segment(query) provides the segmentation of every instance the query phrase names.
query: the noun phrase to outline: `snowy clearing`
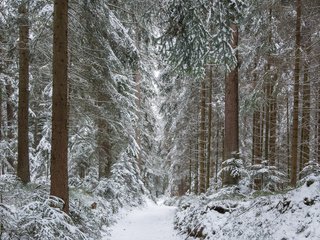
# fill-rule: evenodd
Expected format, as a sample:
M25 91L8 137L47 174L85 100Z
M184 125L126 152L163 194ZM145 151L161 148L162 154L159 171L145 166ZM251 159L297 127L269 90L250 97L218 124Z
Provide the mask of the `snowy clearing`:
M111 229L111 235L102 239L107 240L172 240L180 240L184 238L178 235L177 231L174 230L174 224L173 224L176 207L166 206L161 203L156 204L151 201L147 201L147 206L140 209L135 209L122 215L122 217Z

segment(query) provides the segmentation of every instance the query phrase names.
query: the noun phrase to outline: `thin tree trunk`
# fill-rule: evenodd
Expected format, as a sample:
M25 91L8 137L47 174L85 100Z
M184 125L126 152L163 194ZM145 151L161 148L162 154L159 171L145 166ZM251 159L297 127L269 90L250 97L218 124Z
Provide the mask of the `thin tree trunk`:
M253 123L252 148L252 165L255 164L261 164L262 151L261 146L261 134L260 136L261 130L261 120L260 116L261 114L259 110L255 110L253 114ZM256 71L256 70L254 70L253 77L253 87L255 88L257 87L258 77ZM255 68L256 69L257 65L257 61L256 59ZM253 90L256 91L258 90Z
M3 137L3 133L2 118L3 118L2 115L2 85L0 82L0 142L2 141ZM4 174L5 173L4 170L4 160L2 160L1 163L0 170L0 174ZM2 72L2 68L0 65L0 73Z
M28 121L29 97L29 89L28 91L29 80L29 29L28 12L25 0L19 7L19 13L20 17L19 28L20 33L19 42L19 96L18 119L18 156L17 175L24 184L30 182L29 157Z
M206 175L206 189L208 189L210 184L211 170L211 165L212 161L211 157L212 139L212 97L213 83L212 68L211 66L207 66L206 71L210 71L209 72L205 74L208 76L209 87L209 91L208 96L209 94L208 115L208 137L207 156Z
M296 19L295 42L296 40L295 47L295 56L294 79L294 96L293 117L292 130L291 163L291 184L294 188L296 186L297 178L297 166L298 146L298 133L299 127L298 129L299 119L298 120L299 112L299 93L300 67L301 49L300 51L301 45L301 20L302 8L302 4L301 0L296 0L296 9L297 15Z
M238 87L238 62L236 65L226 77L225 86L225 118L224 149L224 159L227 160L231 158L236 157L239 151L239 110ZM238 183L238 179L233 177L229 171L224 174L223 185L233 185ZM233 30L232 48L236 49L238 45L238 30L236 25L233 23L231 27ZM238 61L238 53L236 53L236 58Z
M275 87L277 84L276 85L277 79L277 74L275 74L272 79L273 79L272 84L272 90L270 102L270 131L269 150L269 162L270 166L276 166L276 153L277 147L276 143L277 135L277 95Z
M109 132L108 128L108 124L106 120L101 115L97 120L97 125L98 129L97 138L99 166L99 179L109 177L111 173L112 162L110 150L111 148L108 137L105 135ZM100 98L99 103L101 100Z
M206 114L205 110L206 106L206 80L208 79L203 79L201 83L200 96L200 119L199 140L199 193L204 193L206 190L205 184L206 182L205 161L205 151L206 141L205 137L206 133L205 124L205 118ZM206 77L207 78L207 74Z
M7 82L6 87L5 85L7 97L6 105L7 123L7 138L9 142L12 142L14 137L13 132L14 114L14 106L12 101L13 93L13 88L11 84L12 83ZM14 160L12 156L8 156L7 161L8 162L10 166L8 166L10 172L14 172L15 171Z
M320 94L320 90L319 88L318 101L318 116L317 131L318 129L317 134L317 143L318 147L317 152L318 163L320 164L320 96L319 98Z
M52 135L51 158L51 166L50 170L51 176L51 185L50 194L64 200L63 212L69 213L68 173L68 40L67 36L68 30L68 0L55 0L54 3L53 48L53 85L52 108Z
M138 68L135 71L134 77L136 86L136 99L137 111L137 115L138 117L136 126L135 133L136 142L139 148L138 150L137 159L138 166L141 172L142 168L142 164L141 137L141 125L140 125L142 120L141 115L141 74Z
M309 64L308 59L305 59L304 64L304 72L303 87L303 91L302 116L301 143L301 162L300 171L302 170L305 165L309 162L310 154L310 146L309 148L310 140L310 111L311 97L309 73ZM310 48L308 45L306 50L307 56L308 56L310 52Z
M287 136L287 172L288 180L290 179L290 175L291 171L290 172L291 167L290 148L290 121L289 116L290 118L289 109L289 94L287 94L286 101L286 117L287 121L286 124L287 129L286 130L287 134L286 138Z
M220 148L219 144L220 138L219 134L221 130L220 129L220 122L218 114L217 115L217 122L218 120L217 124L216 139L216 152L215 169L215 182L217 185L218 179L218 175L219 159L219 146Z

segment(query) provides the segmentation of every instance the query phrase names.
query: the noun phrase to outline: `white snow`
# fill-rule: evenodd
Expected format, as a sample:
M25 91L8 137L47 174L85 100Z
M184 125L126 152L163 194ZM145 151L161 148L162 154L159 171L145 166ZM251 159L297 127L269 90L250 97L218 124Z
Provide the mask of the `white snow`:
M169 206L165 206L160 202L157 204L149 200L145 207L138 209L134 209L131 211L127 211L122 217L115 225L111 227L111 235L102 239L107 240L181 240L184 238L178 235L177 231L174 230L174 224L173 224L176 207Z

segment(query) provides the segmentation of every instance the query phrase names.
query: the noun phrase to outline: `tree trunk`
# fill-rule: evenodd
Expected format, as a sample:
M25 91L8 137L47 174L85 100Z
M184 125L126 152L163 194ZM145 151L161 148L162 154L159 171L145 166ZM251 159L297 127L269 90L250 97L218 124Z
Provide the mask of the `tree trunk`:
M259 109L256 109L253 114L253 131L252 142L253 140L252 149L252 165L255 164L261 164L262 157L261 138L261 111L260 113ZM253 85L255 89L257 87L258 77L255 69L254 71L253 76ZM256 70L257 65L257 63L255 63L255 68ZM253 90L256 91L258 90Z
M29 157L29 150L28 127L28 121L29 99L29 89L28 91L29 80L29 29L28 12L26 4L26 1L23 1L19 7L20 22L19 23L19 88L19 96L18 119L18 156L17 175L24 184L30 182Z
M277 74L275 74L272 78L272 89L270 103L270 125L269 154L269 162L270 166L275 166L276 164L276 153L277 147L276 143L277 135L277 95L276 91L275 86L277 86Z
M300 67L301 49L300 51L301 45L301 23L302 5L301 0L296 0L296 10L297 14L296 19L295 42L296 40L295 47L295 56L294 79L294 95L293 118L292 128L291 157L291 185L296 188L297 176L297 167L298 145L298 130L299 118L298 120L299 112L299 93Z
M208 71L206 74L207 77L208 75L209 89L209 93L208 116L208 137L207 156L206 175L206 189L208 189L210 185L211 170L212 161L211 157L212 143L212 97L213 83L212 68L211 66L207 66L206 71Z
M303 89L303 94L302 112L302 116L301 143L301 162L300 171L302 170L305 165L309 162L310 154L310 121L311 93L310 89L309 68L309 59L305 59L304 62L304 68ZM306 50L307 56L308 58L310 51L310 46L306 46ZM308 33L308 38L311 37Z
M288 180L289 182L291 172L290 169L291 169L290 148L290 121L289 116L290 118L289 107L289 93L287 93L286 102L286 120L287 118L286 125L286 133L287 145L287 174Z
M320 90L319 88L318 95L318 115L317 113L318 117L317 130L317 143L318 147L317 152L318 162L320 165L320 96L319 98L320 94Z
M136 99L137 111L137 115L138 117L136 126L135 133L136 142L139 148L138 150L137 159L138 166L141 172L142 168L142 159L141 152L142 154L141 147L141 125L140 125L142 120L140 110L141 112L141 74L138 68L135 71L134 76L136 87Z
M2 115L2 85L0 82L0 142L2 141L3 137L3 133L2 118L3 118ZM0 175L3 174L4 174L4 160L1 161L0 170ZM2 69L0 65L0 74L2 71Z
M98 130L97 141L98 149L99 169L99 179L109 177L111 173L111 170L112 162L110 150L111 148L108 137L108 136L105 135L109 132L108 128L108 124L106 120L100 116L97 124Z
M205 124L205 118L206 112L205 114L206 102L206 86L207 74L206 77L201 83L200 96L200 119L199 140L199 193L204 193L206 190L205 183L206 183L205 162L205 151L206 141L205 137L206 133Z
M225 118L224 149L224 159L227 160L234 157L238 154L239 150L239 111L238 88L238 62L236 65L226 77L225 86ZM237 184L238 180L231 175L231 172L225 172L223 179L223 185L232 185ZM235 49L238 45L238 30L236 25L232 24L233 33L232 46ZM238 53L236 53L236 57L238 61Z
M51 158L51 166L50 170L51 176L51 185L50 194L64 200L63 212L69 213L68 173L68 40L67 36L68 30L68 0L55 0L54 3L53 50L53 85L52 108L52 135Z
M12 142L14 137L13 132L14 114L14 106L12 101L13 93L13 88L11 84L12 83L7 82L5 87L6 87L7 100L6 103L7 122L7 136L8 142ZM8 156L7 161L8 162L10 166L8 166L10 172L14 172L15 171L14 160L12 156Z

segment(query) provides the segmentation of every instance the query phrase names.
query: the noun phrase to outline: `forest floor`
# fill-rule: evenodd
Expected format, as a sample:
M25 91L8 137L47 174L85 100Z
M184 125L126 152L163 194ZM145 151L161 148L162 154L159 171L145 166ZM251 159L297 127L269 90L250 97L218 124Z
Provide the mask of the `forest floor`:
M139 208L135 208L130 211L125 211L119 215L119 220L116 224L111 227L111 236L106 236L102 239L107 240L165 240L179 240L183 239L174 228L174 218L176 207L164 205L161 200L157 203L152 202L151 200L147 200L146 206Z

